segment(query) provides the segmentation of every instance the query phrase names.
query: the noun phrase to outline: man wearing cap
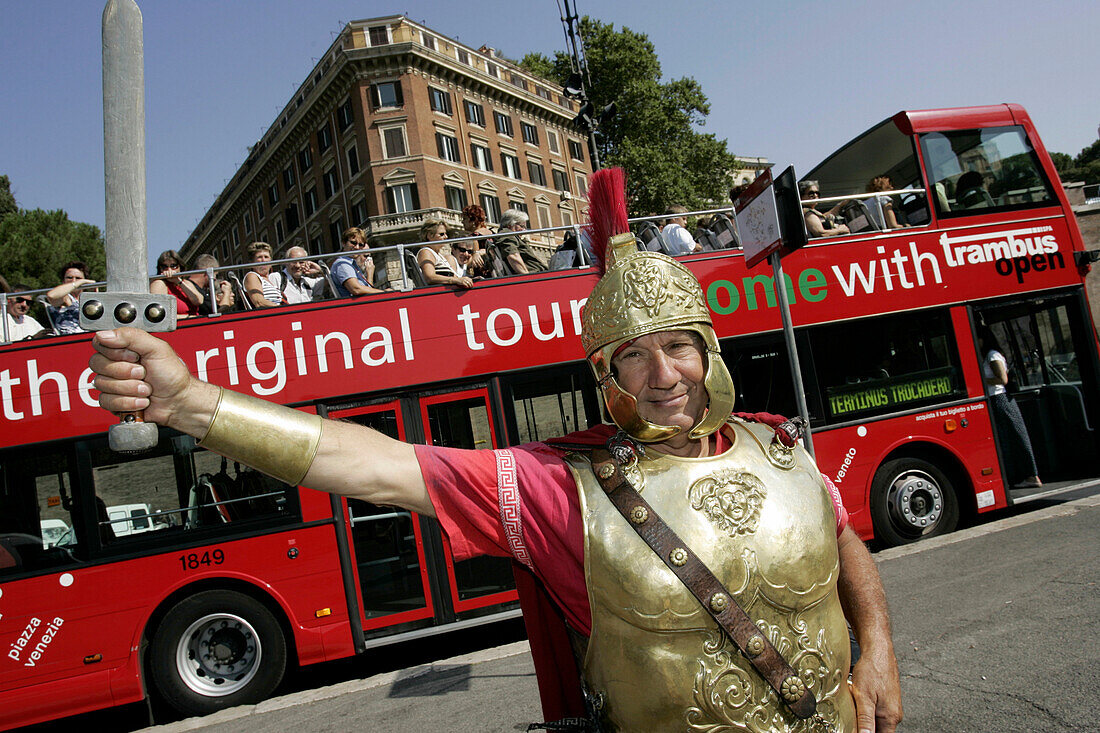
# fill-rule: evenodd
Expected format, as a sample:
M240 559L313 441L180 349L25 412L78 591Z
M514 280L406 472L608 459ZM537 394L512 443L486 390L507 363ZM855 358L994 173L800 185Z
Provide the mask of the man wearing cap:
M547 717L587 715L610 731L702 730L892 732L901 718L900 690L883 593L873 561L846 522L846 514L806 453L788 435L759 422L732 417L733 390L698 282L683 265L659 253L636 251L619 193L620 214L593 225L593 242L602 243L604 272L583 311L582 342L615 427L605 425L555 441L497 450L467 450L405 444L355 424L329 421L197 381L161 340L131 329L97 333L92 364L103 407L115 412L145 409L145 418L201 438L200 444L286 481L438 517L458 560L480 554L510 556L529 570L519 575L529 631L563 617L577 658L533 648ZM602 189L622 189L621 171L594 175L591 207L599 217ZM703 596L677 570L703 567L717 585ZM849 682L848 617L863 651ZM657 551L646 532L664 526L666 547ZM579 670L585 701L564 681ZM559 680L546 673L548 658L559 668ZM522 588L529 577L537 578L536 595Z

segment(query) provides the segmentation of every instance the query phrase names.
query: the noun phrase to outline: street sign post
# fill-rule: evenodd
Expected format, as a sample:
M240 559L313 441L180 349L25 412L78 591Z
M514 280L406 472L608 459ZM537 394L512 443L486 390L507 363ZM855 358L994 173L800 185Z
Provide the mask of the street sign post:
M149 292L147 269L145 156L144 135L144 75L141 13L134 0L108 0L102 15L105 208L105 246L107 277L107 293L83 292L80 298L80 323L85 330L105 330L121 326L132 326L148 331L168 331L174 329L176 321L176 299L170 295L154 295ZM109 429L109 446L117 452L139 452L154 447L157 442L157 425L144 422L141 412L120 414L121 422Z
M812 457L814 452L809 413L790 311L788 295L781 262L783 256L805 245L807 239L796 188L793 166L789 166L774 182L769 169L755 179L734 203L735 219L748 267L752 267L766 259L770 261L773 269L773 280L782 319L784 336L799 413L807 423L803 441Z

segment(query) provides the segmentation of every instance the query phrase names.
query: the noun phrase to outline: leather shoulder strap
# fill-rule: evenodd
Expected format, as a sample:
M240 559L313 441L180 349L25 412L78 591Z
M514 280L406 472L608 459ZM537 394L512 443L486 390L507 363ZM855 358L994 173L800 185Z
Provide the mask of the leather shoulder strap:
M605 448L591 451L592 467L601 486L613 504L638 534L691 592L794 714L799 719L813 718L816 708L816 699L800 677L735 601L733 596L710 570L661 518L631 484Z

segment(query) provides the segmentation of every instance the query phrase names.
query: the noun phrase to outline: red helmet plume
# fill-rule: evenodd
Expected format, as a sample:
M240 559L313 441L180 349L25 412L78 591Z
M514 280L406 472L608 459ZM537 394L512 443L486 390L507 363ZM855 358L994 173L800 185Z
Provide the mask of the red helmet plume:
M590 178L588 195L589 205L588 215L590 221L588 228L598 272L602 275L606 267L608 242L613 235L629 232L625 194L625 171L621 168L607 168L594 172Z

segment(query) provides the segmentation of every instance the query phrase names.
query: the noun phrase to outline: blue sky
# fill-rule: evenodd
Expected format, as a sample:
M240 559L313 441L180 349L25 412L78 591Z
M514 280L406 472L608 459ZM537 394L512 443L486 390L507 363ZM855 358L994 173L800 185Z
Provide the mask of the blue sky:
M693 76L712 100L705 130L727 139L732 153L762 156L804 172L845 142L898 110L1014 102L1025 105L1049 149L1074 155L1097 138L1100 7L1094 1L1060 2L925 0L921 2L677 2L577 0L577 11L647 34L656 46L666 78ZM399 4L321 0L302 2L243 0L138 0L144 16L149 247L152 261L161 250L179 247L343 24L350 20L401 13L472 46L491 45L510 57L565 48L557 0L404 1ZM103 3L98 0L3 0L0 39L0 174L9 175L18 204L25 208L64 209L75 219L103 226L102 131L100 26Z

